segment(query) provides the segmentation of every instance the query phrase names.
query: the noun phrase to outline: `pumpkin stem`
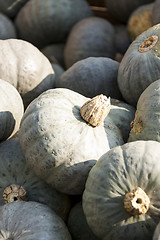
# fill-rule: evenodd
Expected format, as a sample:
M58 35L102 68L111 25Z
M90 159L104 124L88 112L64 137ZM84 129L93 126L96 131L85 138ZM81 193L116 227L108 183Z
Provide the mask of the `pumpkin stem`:
M26 193L27 195L27 193L24 187L16 184L11 184L11 185L6 187L4 190L3 194L3 198L5 203L9 203L17 201L27 201Z
M108 114L110 110L110 98L108 98L102 94L99 95L91 99L85 103L84 104L81 108L80 111L81 117L87 122L94 127L99 126L104 120Z
M151 36L143 41L139 47L139 52L144 52L148 51L153 48L156 44L158 40L158 36L154 35L152 36Z
M139 215L144 214L148 211L150 202L150 200L146 193L139 187L136 187L135 189L125 195L124 202L124 207L128 213L129 212L132 215Z

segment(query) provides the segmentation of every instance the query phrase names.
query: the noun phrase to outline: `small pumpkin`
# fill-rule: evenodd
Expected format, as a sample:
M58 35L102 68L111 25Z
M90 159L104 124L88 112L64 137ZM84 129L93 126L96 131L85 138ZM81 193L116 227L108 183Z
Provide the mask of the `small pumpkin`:
M67 226L72 238L72 240L98 240L98 239L93 233L89 227L86 220L85 216L83 212L82 203L82 201L81 201L77 203L72 207L68 217L67 224Z
M91 99L71 90L63 88L55 88L44 92L30 104L24 113L19 132L19 136L21 147L27 162L31 168L39 177L43 179L49 184L59 191L73 195L78 195L82 194L88 174L90 170L101 155L113 147L124 143L120 130L107 115L110 109L110 99L103 95L100 95Z
M3 239L16 239L27 240L31 239L38 240L51 240L55 239L64 240L71 240L71 237L66 225L60 217L51 209L47 206L43 204L35 202L25 202L21 201L7 204L1 207L0 208L0 233Z
M160 219L160 190L159 186L160 176L160 163L159 159L160 151L160 143L155 141L135 141L113 148L103 155L96 163L91 170L87 179L82 201L83 209L85 215L89 226L96 236L103 240L119 239L123 240L128 239L135 240L151 240L156 226Z
M139 7L134 10L130 16L127 23L127 28L131 41L135 40L135 38L141 34L141 33L145 31L149 28L152 27L152 15L153 3L149 3L151 4L146 4Z
M160 80L157 80L148 86L141 95L138 101L137 106L135 117L131 125L131 130L130 132L128 141L145 140L152 140L159 141L160 143L160 134L159 136L160 128L160 119L159 115L160 103Z
M118 62L109 58L101 57L90 57L79 61L74 64L62 74L57 82L57 83L56 87L63 88L67 88L72 90L91 98L99 94L103 94L112 98L122 99L122 97L120 91L118 87L117 79L119 64Z
M22 152L18 139L14 138L0 143L0 206L5 205L3 204L8 203L16 201L34 201L39 202L45 204L54 210L59 216L65 220L67 219L71 204L71 202L68 196L59 192L52 188L42 180L37 177L31 169L26 165L26 161Z
M9 83L1 79L0 80L0 142L3 141L4 141L10 137L12 137L19 129L20 124L24 111L24 107L22 99L19 93L14 86L13 86Z
M15 23L17 30L19 38L23 39L30 42L39 48L42 48L49 44L58 43L64 43L70 31L74 24L75 24L82 19L94 15L87 1L85 0L57 0L30 0L24 5L18 13L15 19Z
M54 79L55 78L53 69L48 59L34 46L30 43L19 39L9 39L5 40L0 40L0 59L1 63L0 68L0 78L10 83L17 89L21 96L25 107L35 98L41 93L46 90L54 87L55 84Z
M106 6L109 13L112 17L116 19L120 22L122 23L126 23L129 18L129 17L134 10L140 6L146 4L148 4L154 1L155 0L136 0L132 1L124 0L118 0L120 1L115 0L109 1L111 0L105 0L105 6Z
M160 78L160 60L159 62L160 50L159 37L160 23L150 28L138 36L132 43L129 47L122 60L119 67L118 76L118 85L122 95L126 102L132 105L136 106L138 100L142 92L153 82Z
M4 39L2 40L13 38L17 38L17 36L16 29L12 20L4 14L1 11L0 16L0 39Z
M115 54L115 34L113 25L107 20L99 17L89 17L80 21L76 24L74 26L71 30L68 37L65 47L64 52L64 59L66 67L67 68L71 67L74 63L80 60L90 57L105 57L114 58Z

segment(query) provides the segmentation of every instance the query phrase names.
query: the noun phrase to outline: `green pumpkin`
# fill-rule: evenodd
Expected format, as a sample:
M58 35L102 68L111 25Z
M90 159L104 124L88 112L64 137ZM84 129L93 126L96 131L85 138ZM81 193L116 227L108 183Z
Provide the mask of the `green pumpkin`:
M160 80L157 80L148 86L145 90L141 95L138 101L137 106L135 117L131 125L132 127L130 132L128 141L143 140L154 140L160 142L160 119L159 115L160 103Z
M12 20L4 14L1 11L0 16L0 39L4 39L2 40L13 38L17 38L17 35L15 26Z
M63 73L57 82L56 87L58 87L67 88L72 90L91 98L99 94L103 94L109 97L114 98L121 99L122 97L120 91L118 87L117 79L119 64L118 62L113 60L109 58L101 57L90 57L79 61L74 64L67 70Z
M42 48L49 44L60 43L64 43L71 29L76 23L82 19L93 15L91 8L86 0L46 0L30 0L24 5L18 13L15 19L15 23L17 30L19 38L23 39L30 42L39 48Z
M159 24L150 28L138 36L132 43L129 47L122 60L119 67L118 76L118 84L123 97L129 104L136 106L138 100L142 92L153 82L160 78L160 63L159 59L160 53L160 42L159 38L160 26Z
M113 147L118 145L122 145L124 142L120 131L111 118L107 115L110 109L110 101L107 97L100 95L92 99L87 98L84 96L71 90L63 88L54 88L43 93L30 104L24 113L19 132L19 136L21 147L27 162L36 174L59 191L73 195L78 194L78 195L82 194L88 174L90 170L100 156Z
M159 185L160 177L160 163L159 159L160 153L160 143L155 141L136 141L113 148L101 157L93 167L90 172L88 177L83 195L83 210L89 226L95 235L102 240L109 240L116 239L123 240L128 239L135 240L151 240L156 226L160 219L160 183Z
M11 137L19 130L20 122L24 112L24 107L22 99L19 93L14 86L12 86L9 82L3 81L5 80L0 79L0 142L3 141L4 141L10 137Z
M51 240L55 239L60 240L71 240L70 234L65 224L61 218L51 209L47 206L40 203L34 202L25 202L21 201L7 204L1 207L0 208L0 231L1 239L15 239L28 240L32 239L37 240Z
M17 201L34 201L42 203L49 206L51 208L61 217L66 220L70 209L71 202L68 196L64 194L60 193L53 188L52 188L42 180L37 177L31 169L26 165L26 161L23 154L18 141L16 137L15 139L11 139L4 142L0 144L0 207L6 203Z
M18 39L9 39L5 40L0 40L0 59L1 63L0 68L0 78L10 83L17 89L21 96L23 100L25 109L31 101L44 91L55 87L54 77L55 78L54 72L50 63L48 59L40 52L38 48L37 48L29 42Z
M64 51L64 59L66 67L67 68L71 67L73 64L80 60L90 57L103 57L114 58L116 49L115 48L115 33L113 25L107 20L99 17L89 17L84 19L80 21L76 24L74 26L71 30L67 39Z

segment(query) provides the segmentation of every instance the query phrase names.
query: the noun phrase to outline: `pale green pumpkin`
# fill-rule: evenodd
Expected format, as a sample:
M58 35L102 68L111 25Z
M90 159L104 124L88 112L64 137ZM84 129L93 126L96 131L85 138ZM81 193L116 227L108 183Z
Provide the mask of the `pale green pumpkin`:
M89 226L95 235L102 240L111 240L116 239L123 240L128 239L135 240L151 240L156 226L160 219L160 163L159 159L160 153L160 143L155 141L136 141L113 148L100 158L90 172L87 180L82 202L85 215Z

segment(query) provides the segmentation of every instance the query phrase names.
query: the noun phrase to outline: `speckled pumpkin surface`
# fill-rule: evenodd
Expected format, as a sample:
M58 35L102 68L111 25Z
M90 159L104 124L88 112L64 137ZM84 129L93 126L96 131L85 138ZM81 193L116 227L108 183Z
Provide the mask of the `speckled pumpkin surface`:
M132 105L136 105L139 98L142 92L153 82L160 78L160 38L159 40L160 34L160 23L150 28L146 31L139 35L132 43L125 54L120 64L118 75L118 84L123 97L126 101Z
M135 240L151 240L156 226L160 219L160 163L159 159L160 153L160 143L155 141L137 141L135 142L127 143L121 146L117 146L109 151L100 158L90 172L87 180L85 190L83 196L83 209L88 223L93 232L102 240L111 240L115 239L122 240L128 239Z
M132 127L130 132L128 141L143 140L154 140L160 142L160 118L159 114L160 104L160 80L157 80L148 86L145 90L141 95L138 101L137 106L136 114L133 122L132 123Z
M27 162L37 175L44 179L48 183L60 191L70 194L82 194L87 176L90 170L96 162L98 158L112 147L123 144L122 136L118 128L108 116L105 119L99 126L95 127L89 124L82 118L81 113L82 106L90 99L69 89L57 88L47 91L42 94L30 104L23 116L19 133L19 136L21 147ZM90 120L94 120L94 111L91 117ZM108 105L106 105L106 110L108 113ZM108 104L108 99L105 103Z
M54 87L54 72L51 65L49 61L35 46L28 42L18 39L10 39L6 40L0 40L0 59L1 63L0 68L0 78L11 83L18 91L22 97L25 107L36 97L41 93L46 90Z
M30 239L39 240L71 240L71 237L65 224L61 218L56 215L54 211L47 206L39 203L33 202L25 202L21 201L7 204L1 207L0 208L0 236L1 240L7 240L11 239L18 240L32 240Z
M16 88L9 83L1 79L0 80L0 142L5 140L10 137L11 137L18 131L20 124L20 122L24 112L24 107L22 99L19 93Z
M10 202L22 200L27 201L34 201L42 203L49 206L51 208L61 217L66 220L71 205L70 200L68 196L59 192L52 188L42 180L37 177L34 173L28 166L21 150L20 145L17 139L10 139L0 144L0 206ZM23 191L21 194L21 190Z

